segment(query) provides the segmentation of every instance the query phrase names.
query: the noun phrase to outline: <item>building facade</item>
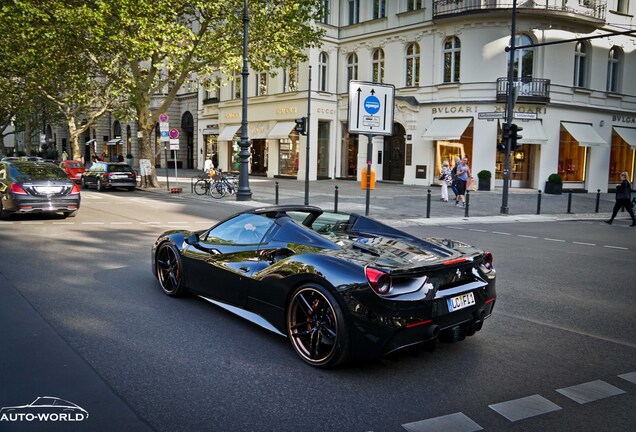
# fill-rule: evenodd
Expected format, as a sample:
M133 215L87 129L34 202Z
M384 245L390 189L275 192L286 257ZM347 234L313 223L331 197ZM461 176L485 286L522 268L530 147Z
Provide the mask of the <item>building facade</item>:
M512 0L325 0L326 17L318 25L326 30L322 45L308 50L308 61L283 71L251 71L245 84L238 70L234 77L220 77L221 85L208 89L199 86L197 93L185 90L170 112L170 126L181 129L179 150L167 159L177 158L180 166L201 169L207 155L215 155L223 170L237 170L243 91L248 93L248 136L251 143L250 174L271 177L281 176L305 179L306 160L309 156L309 179L337 178L358 179L367 163L367 136L348 133L348 88L350 79L395 85L393 136L373 136L370 160L378 180L417 185L436 184L442 162L447 159L453 166L456 156L467 156L473 172L492 171L491 187L503 185L504 154L496 152L506 111L511 30ZM523 129L519 147L511 156L511 187L543 189L549 174L561 173L566 188L592 191L612 189L621 171L628 171L632 181L635 173L636 119L636 40L633 33L636 8L634 0L517 0L515 50L512 71L516 99L513 122ZM88 138L109 150L110 140L122 139L112 151L136 154L136 127L122 123L115 130L111 121L108 133L97 127ZM307 137L294 131L295 119L309 117ZM164 167L166 158L160 155L154 163ZM157 149L162 148L156 132Z

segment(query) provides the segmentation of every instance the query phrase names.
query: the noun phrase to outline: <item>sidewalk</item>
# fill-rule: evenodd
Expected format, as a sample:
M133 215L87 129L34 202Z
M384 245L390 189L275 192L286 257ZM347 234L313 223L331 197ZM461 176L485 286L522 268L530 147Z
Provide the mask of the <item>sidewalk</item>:
M502 214L503 191L500 187L493 191L477 191L469 193L468 209L454 206L453 195L449 190L450 202L440 202L440 188L435 186L416 186L385 182L377 182L370 194L369 216L396 224L412 223L423 224L453 223L463 221L499 221L503 222L572 219L607 219L614 205L614 193L570 193L566 191L561 195L539 194L536 190L510 188L508 196L508 214ZM366 205L366 190L361 190L359 182L348 180L316 180L309 183L308 203L331 211L337 206L337 211L365 213ZM305 180L250 176L249 187L252 194L251 200L238 202L235 196L229 195L218 201L253 207L276 204L276 191L278 187L278 204L305 204ZM192 186L201 172L197 170L178 170L178 180L173 169L169 171L169 188L179 187L183 190L178 196L185 198L208 200L213 198L193 194ZM165 169L161 169L157 173L162 189L143 189L148 192L171 194L166 185Z

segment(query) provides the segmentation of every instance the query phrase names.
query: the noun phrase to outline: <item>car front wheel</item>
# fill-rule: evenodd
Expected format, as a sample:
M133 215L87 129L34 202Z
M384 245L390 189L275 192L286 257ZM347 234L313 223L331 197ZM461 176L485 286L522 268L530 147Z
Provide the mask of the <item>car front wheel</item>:
M156 275L162 288L167 295L174 297L179 297L184 295L187 291L183 273L183 268L180 255L176 247L172 243L165 242L159 246L155 255L156 265Z
M336 298L324 287L312 284L299 287L293 294L287 310L287 332L292 345L299 356L308 364L318 367L333 367L346 361L349 357L350 345L350 340L344 315Z

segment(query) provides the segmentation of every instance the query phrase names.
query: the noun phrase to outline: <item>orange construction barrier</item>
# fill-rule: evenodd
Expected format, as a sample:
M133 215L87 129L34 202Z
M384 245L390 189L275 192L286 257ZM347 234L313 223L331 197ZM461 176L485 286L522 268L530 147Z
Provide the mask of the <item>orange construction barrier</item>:
M366 191L367 187L367 167L369 166L365 166L362 168L361 175L361 189ZM372 167L371 169L369 190L374 190L375 188L375 171Z

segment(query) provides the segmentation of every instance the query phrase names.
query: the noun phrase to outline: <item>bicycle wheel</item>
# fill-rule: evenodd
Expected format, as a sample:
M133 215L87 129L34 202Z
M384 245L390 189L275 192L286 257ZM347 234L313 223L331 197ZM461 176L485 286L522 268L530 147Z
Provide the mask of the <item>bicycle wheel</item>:
M220 180L213 182L210 186L210 196L215 199L219 199L225 196L227 192L227 187L225 183L221 180Z
M194 190L195 194L200 195L204 195L207 193L208 187L208 181L202 179L197 181L194 186Z

